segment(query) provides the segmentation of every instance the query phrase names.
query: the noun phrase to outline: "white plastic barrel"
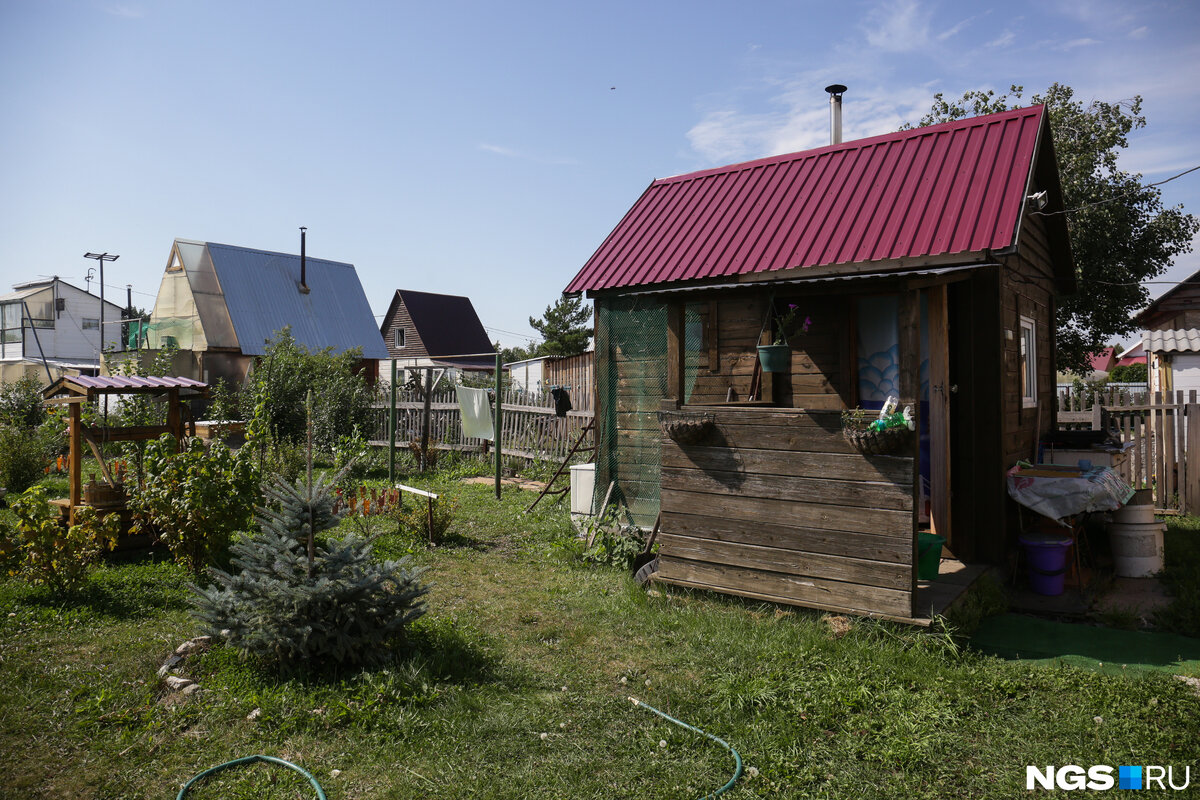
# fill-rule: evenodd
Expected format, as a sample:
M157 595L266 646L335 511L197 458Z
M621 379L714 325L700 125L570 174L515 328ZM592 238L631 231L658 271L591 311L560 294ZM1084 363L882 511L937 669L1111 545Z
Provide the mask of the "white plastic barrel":
M1153 505L1144 504L1142 505L1128 505L1116 510L1112 516L1112 521L1119 524L1142 523L1147 524L1154 523L1154 510Z
M1150 522L1111 523L1108 528L1116 576L1138 578L1151 576L1161 571L1164 563L1163 536L1166 523ZM1153 508L1146 506L1141 506L1136 508Z

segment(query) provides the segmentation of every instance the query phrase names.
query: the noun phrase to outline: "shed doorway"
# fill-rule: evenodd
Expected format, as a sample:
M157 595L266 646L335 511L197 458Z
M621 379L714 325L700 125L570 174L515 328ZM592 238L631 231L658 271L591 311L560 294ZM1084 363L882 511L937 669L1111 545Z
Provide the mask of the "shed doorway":
M951 552L956 544L951 518L951 400L958 390L951 377L951 338L946 286L940 285L922 290L920 321L920 420L917 524L945 538ZM859 404L865 409L879 410L890 396L899 396L899 294L890 293L857 297L855 337L858 369L857 396Z

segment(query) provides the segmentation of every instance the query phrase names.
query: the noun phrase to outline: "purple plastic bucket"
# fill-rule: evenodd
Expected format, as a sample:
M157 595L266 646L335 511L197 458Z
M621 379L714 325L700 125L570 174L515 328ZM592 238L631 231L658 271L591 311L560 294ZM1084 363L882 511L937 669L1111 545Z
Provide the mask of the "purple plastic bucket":
M1060 596L1064 590L1068 556L1073 540L1067 536L1056 534L1030 533L1021 536L1019 540L1025 550L1028 573L1031 588L1035 593L1046 596Z

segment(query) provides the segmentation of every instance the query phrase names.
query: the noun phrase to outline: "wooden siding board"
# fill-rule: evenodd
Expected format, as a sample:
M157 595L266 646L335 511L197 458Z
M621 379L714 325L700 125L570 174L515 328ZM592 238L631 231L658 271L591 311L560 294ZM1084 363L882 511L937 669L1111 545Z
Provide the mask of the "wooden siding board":
M762 570L755 570L661 556L659 571L655 577L667 582L680 581L707 588L722 587L723 591L736 594L751 593L770 596L782 602L801 605L813 604L861 614L881 613L905 617L911 616L911 591L889 589L847 582L831 581Z
M815 528L798 528L776 522L748 525L738 521L692 513L664 512L660 535L677 535L720 542L741 543L786 550L800 550L814 554L854 558L865 561L904 565L912 563L908 539Z
M911 567L905 564L873 562L868 560L737 542L733 543L661 533L660 540L672 558L773 572L780 572L795 576L833 580L900 590L907 589L910 579Z
M865 457L849 448L840 433L840 415L779 408L686 406L684 412L701 411L715 415L714 430L706 441L685 446L662 438L660 562L659 577L668 582L702 586L734 594L759 593L793 604L838 608L845 611L910 616L914 569L912 496L915 472L912 457Z

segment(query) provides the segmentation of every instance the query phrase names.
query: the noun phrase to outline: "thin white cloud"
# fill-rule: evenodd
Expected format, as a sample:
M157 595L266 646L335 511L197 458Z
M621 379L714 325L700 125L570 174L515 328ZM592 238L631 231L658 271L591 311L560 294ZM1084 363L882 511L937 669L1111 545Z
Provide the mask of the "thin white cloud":
M1128 33L1129 38L1136 39L1144 39L1148 34L1150 29L1146 26L1141 26Z
M111 15L131 19L138 19L144 17L145 12L141 9L126 5L111 5L104 8L105 12Z
M811 88L821 82L816 76L805 75L794 82L770 101L772 109L764 112L746 113L728 109L712 110L686 133L691 146L708 164L731 163L777 154L810 149L829 145L829 108ZM879 88L858 88L845 98L843 109L843 138L847 141L891 132L928 110L933 95L927 86L900 92Z
M573 158L530 154L502 146L488 143L479 143L478 149L507 158L526 161L539 164L563 166L568 165L578 165L579 161Z
M1010 30L1005 30L1001 35L985 44L986 47L993 48L1007 47L1015 42L1015 33Z
M961 21L947 30L943 31L936 36L937 41L942 42L958 34L969 24L976 18L970 17Z
M1058 49L1067 51L1081 47L1085 47L1102 43L1100 41L1092 38L1078 38L1076 39L1070 40L1060 45Z
M884 2L868 12L862 27L869 44L873 47L886 52L910 52L927 46L930 40L929 30L931 13L931 9L922 9L915 0L894 0L890 2Z

